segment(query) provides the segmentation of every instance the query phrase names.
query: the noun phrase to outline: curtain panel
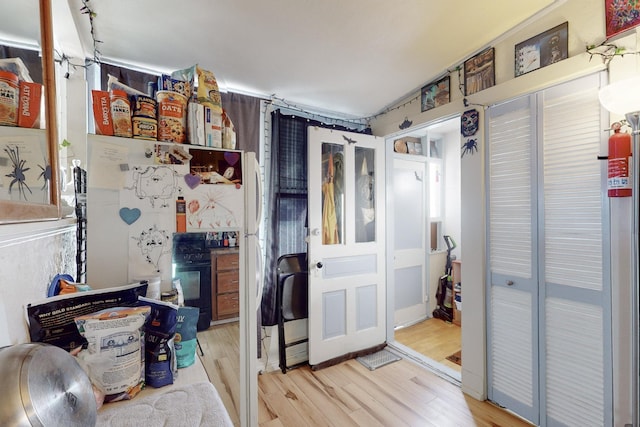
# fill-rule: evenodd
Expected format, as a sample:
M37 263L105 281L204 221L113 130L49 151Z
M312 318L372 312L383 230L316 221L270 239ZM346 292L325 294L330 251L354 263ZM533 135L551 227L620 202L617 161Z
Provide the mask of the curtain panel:
M298 116L283 114L280 109L271 113L272 127L270 177L265 193L265 211L271 213L265 226L265 241L266 251L263 297L261 305L261 318L263 326L273 326L278 323L277 290L277 264L279 257L283 255L308 252L306 240L307 232L307 155L308 127L323 127L343 131L371 134L370 127L362 131L336 125L328 125L321 122Z

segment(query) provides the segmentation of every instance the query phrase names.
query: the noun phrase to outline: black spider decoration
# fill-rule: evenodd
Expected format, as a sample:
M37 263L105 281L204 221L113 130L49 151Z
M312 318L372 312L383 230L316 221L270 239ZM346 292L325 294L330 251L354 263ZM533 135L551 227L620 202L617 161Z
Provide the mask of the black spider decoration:
M461 158L463 158L466 153L470 153L471 155L478 150L477 145L478 143L477 138L469 138L462 146L462 151Z
M13 178L9 186L9 193L10 195L14 185L18 185L18 191L21 198L25 201L27 200L25 189L31 194L33 194L27 183L27 179L25 173L31 168L25 167L27 161L20 158L19 149L18 145L13 148L7 146L4 150L8 155L11 161L13 169L11 173L5 175L6 177Z

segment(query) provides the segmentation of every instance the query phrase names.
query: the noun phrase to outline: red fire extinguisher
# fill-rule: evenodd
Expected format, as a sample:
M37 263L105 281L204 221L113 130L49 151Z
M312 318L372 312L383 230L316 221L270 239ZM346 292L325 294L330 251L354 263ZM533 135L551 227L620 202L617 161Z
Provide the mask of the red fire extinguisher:
M608 141L608 176L607 185L609 197L628 197L632 195L630 171L631 141L631 134L620 132L621 126L620 122L616 122L611 125L614 132L610 137Z

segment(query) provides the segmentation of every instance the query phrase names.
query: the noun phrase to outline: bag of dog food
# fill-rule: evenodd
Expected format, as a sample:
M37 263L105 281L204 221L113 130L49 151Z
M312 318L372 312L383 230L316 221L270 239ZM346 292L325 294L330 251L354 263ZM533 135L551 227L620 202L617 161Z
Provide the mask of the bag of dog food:
M177 364L177 368L184 368L190 366L195 363L195 356L197 344L197 324L199 316L199 307L188 307L184 306L178 308L178 312L176 333L174 342L176 354Z
M31 342L41 342L57 346L70 352L86 344L86 339L79 333L73 318L99 311L107 308L133 306L137 305L138 297L146 295L148 284L144 282L117 287L93 290L50 297L40 302L28 304L26 308L30 338Z
M78 355L78 361L88 375L93 385L106 396L104 402L111 402L131 399L143 388L145 379L145 324L151 310L149 306L119 307L107 309L94 313L77 317L74 320L79 332L88 342L87 348L82 350Z
M178 307L174 304L143 297L139 297L139 305L150 307L150 314L147 320L145 328L145 380L147 385L157 388L165 386L173 383L173 373L177 369L176 358L174 352L174 339L176 328Z

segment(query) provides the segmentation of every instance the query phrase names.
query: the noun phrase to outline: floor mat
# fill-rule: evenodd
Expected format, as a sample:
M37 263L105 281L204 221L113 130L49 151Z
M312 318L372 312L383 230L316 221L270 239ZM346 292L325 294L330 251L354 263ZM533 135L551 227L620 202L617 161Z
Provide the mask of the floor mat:
M401 357L394 354L387 350L383 350L364 356L358 357L355 359L370 370L374 370L381 367L396 361L401 360Z
M461 351L457 351L457 352L445 358L448 360L456 364L461 366Z

